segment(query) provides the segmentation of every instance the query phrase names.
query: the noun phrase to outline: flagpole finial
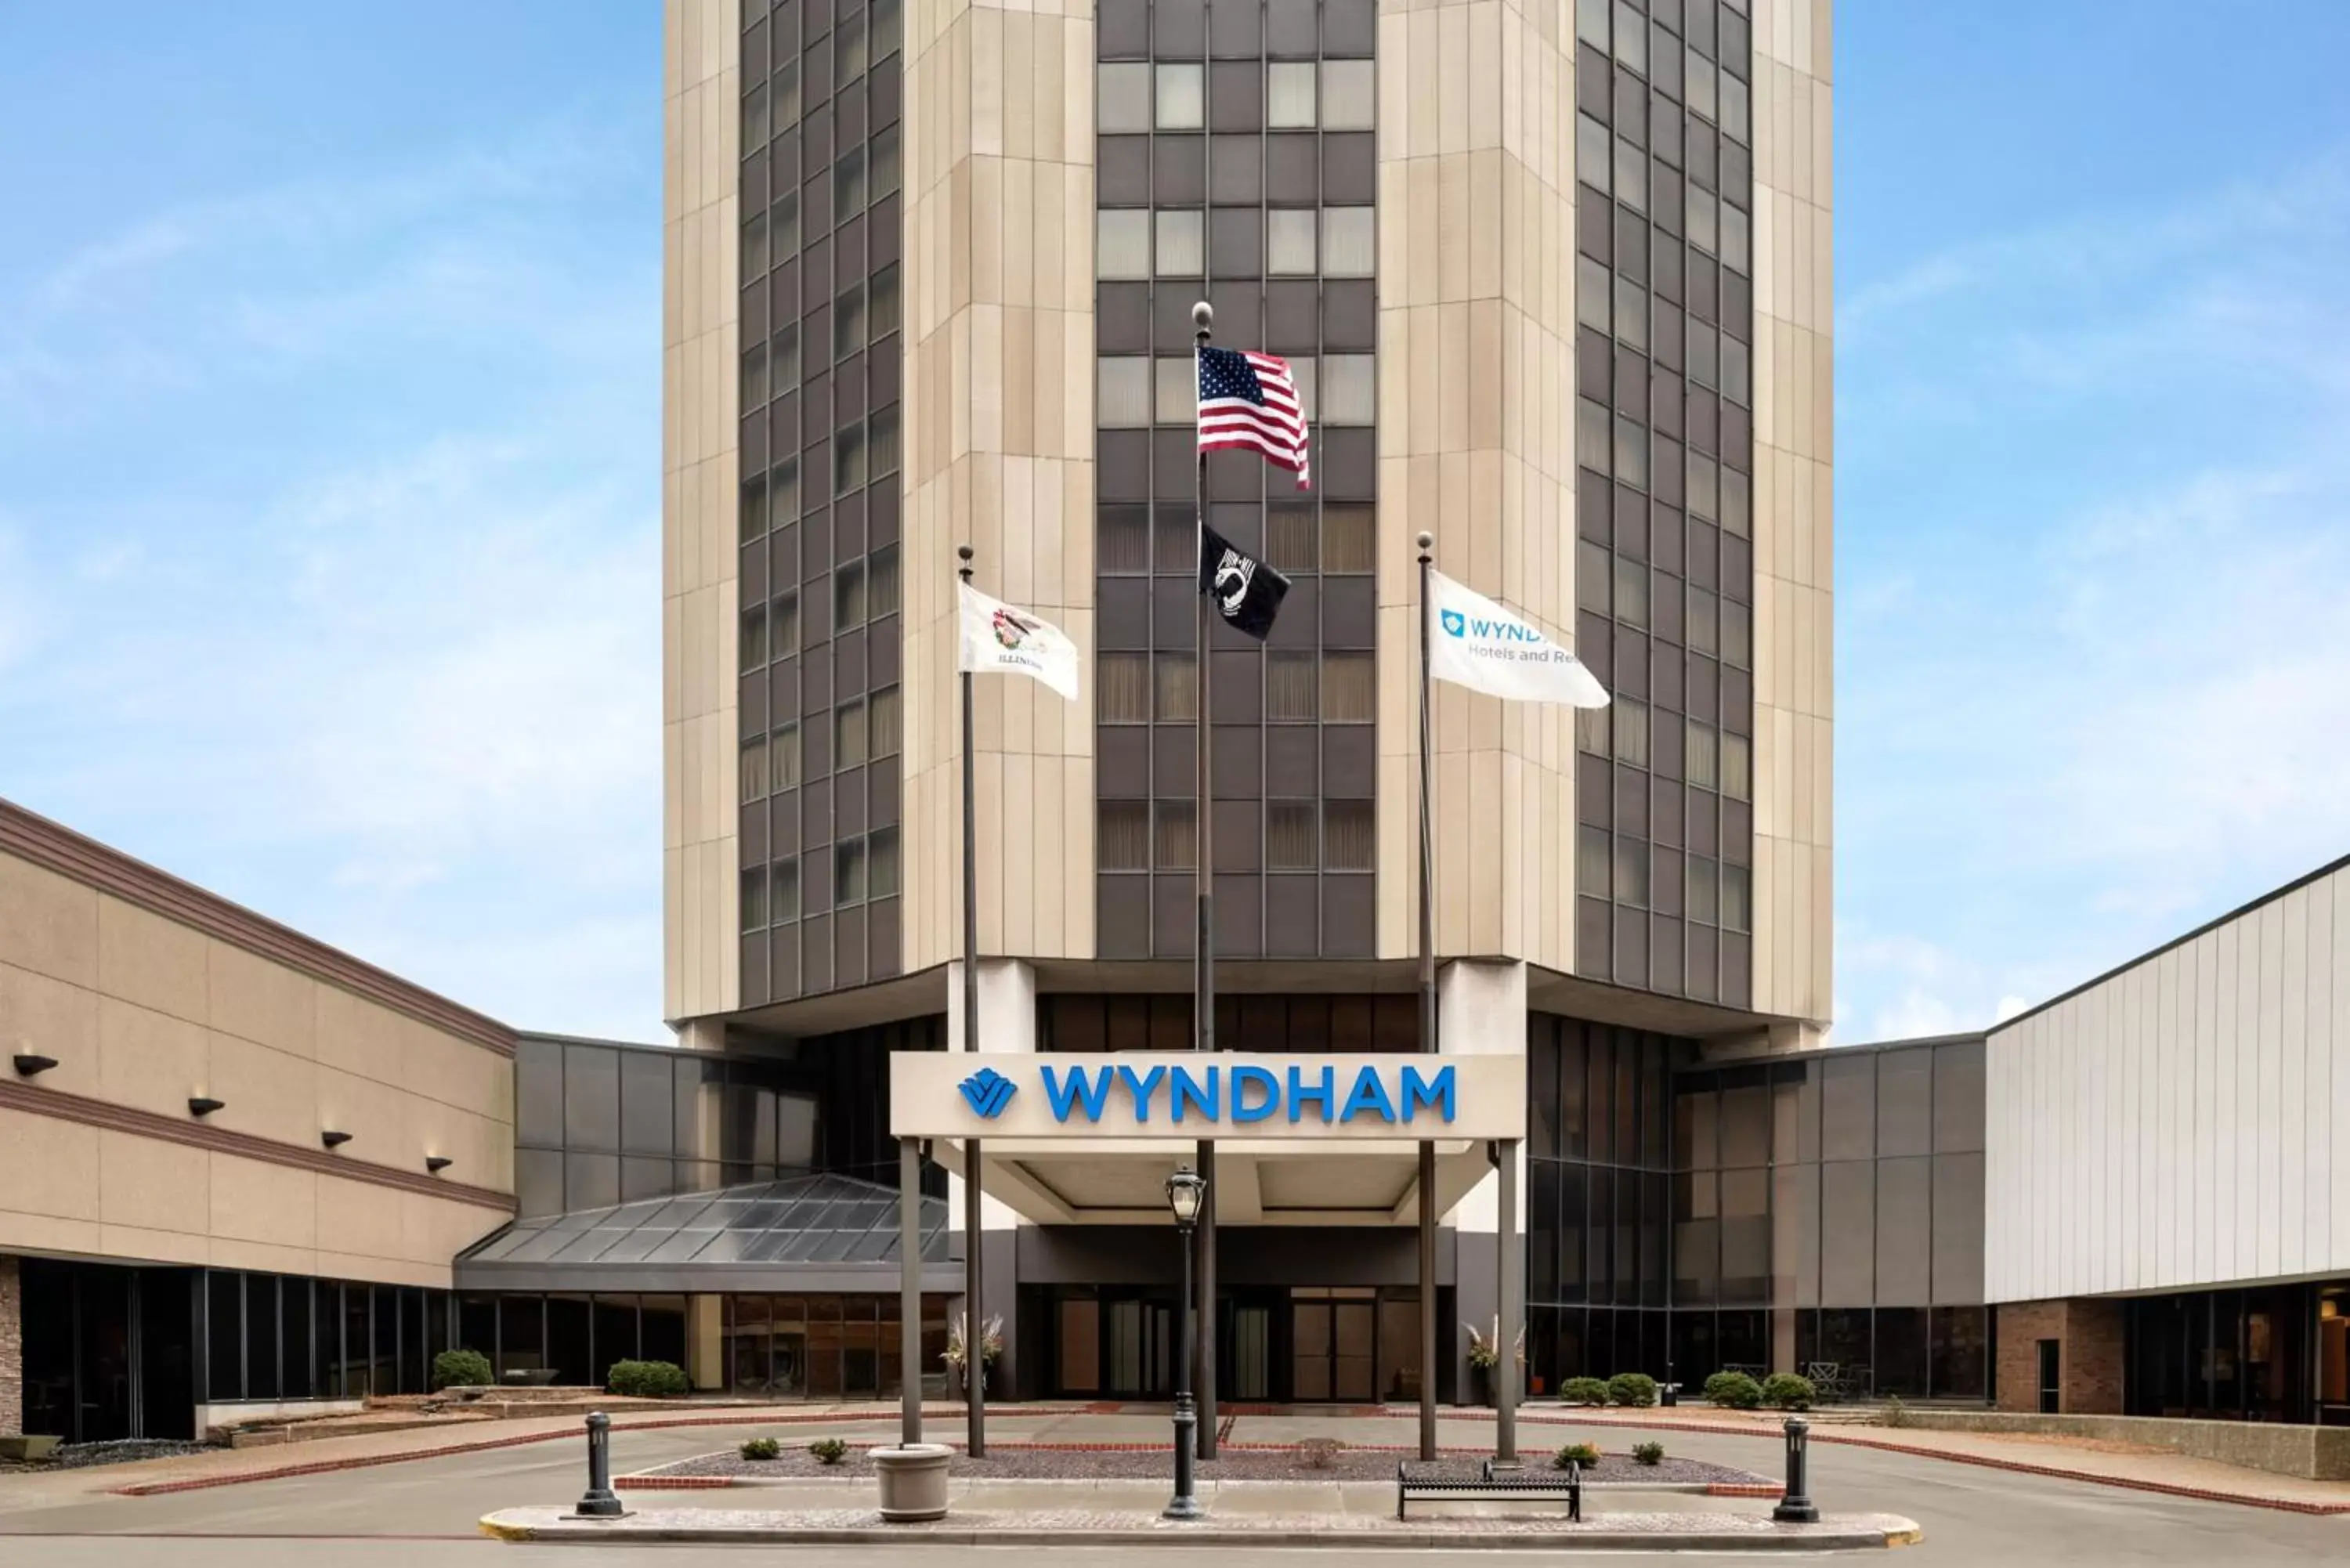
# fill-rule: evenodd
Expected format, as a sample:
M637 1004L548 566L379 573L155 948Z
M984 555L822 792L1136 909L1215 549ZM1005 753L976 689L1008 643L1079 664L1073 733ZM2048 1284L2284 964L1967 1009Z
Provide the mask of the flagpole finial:
M1211 333L1213 323L1213 307L1206 301L1202 300L1195 303L1192 308L1191 317L1197 337L1204 341Z
M966 544L958 546L957 555L961 563L959 569L959 576L966 584L970 581L973 571L972 564L975 553L970 545Z
M1421 560L1424 564L1430 559L1434 541L1432 534L1422 530L1417 536L1417 545L1419 552Z

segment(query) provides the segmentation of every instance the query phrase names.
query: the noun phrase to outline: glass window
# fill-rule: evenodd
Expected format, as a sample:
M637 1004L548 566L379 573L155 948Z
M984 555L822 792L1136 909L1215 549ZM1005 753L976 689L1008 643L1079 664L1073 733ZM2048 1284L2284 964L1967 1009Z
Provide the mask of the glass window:
M1577 254L1575 285L1577 319L1583 325L1602 332L1611 331L1611 275L1605 265L1590 257Z
M1152 360L1139 357L1104 358L1097 362L1097 421L1104 429L1146 427L1151 422L1152 399Z
M798 326L795 323L781 328L774 337L771 366L773 384L778 395L798 386L801 377Z
M1151 213L1142 209L1107 209L1097 213L1097 276L1105 280L1146 278L1150 275Z
M1718 787L1717 732L1713 727L1694 719L1686 720L1684 777L1687 783L1709 789Z
M1618 417L1614 421L1615 476L1621 482L1645 489L1649 482L1648 464L1649 450L1648 431L1645 427L1628 419Z
M764 607L755 607L742 615L739 645L739 669L746 673L764 666L767 662L766 616Z
M1103 133L1146 132L1151 129L1152 105L1151 66L1142 62L1127 63L1105 63L1097 66L1097 115L1098 130Z
M780 595L773 603L770 634L772 657L780 659L795 654L799 649L800 625L798 595L795 590Z
M862 563L851 562L837 567L834 576L835 629L845 629L861 624L866 618L867 601L865 570Z
M1645 73L1647 69L1647 28L1643 17L1627 0L1616 0L1613 46L1616 57L1626 65Z
M768 922L766 908L766 874L764 868L754 867L741 872L740 909L740 923L743 929L748 931L764 928Z
M1326 208L1322 213L1322 275L1333 277L1368 277L1376 274L1377 255L1375 210L1371 206Z
M1614 147L1614 192L1617 200L1633 212L1646 213L1648 209L1648 165L1647 154L1640 147L1619 138Z
M1685 479L1685 503L1690 514L1711 521L1715 518L1719 510L1718 491L1718 467L1714 459L1691 451L1687 454Z
M867 341L866 297L864 286L860 282L840 294L836 299L834 308L834 355L836 361L845 358L864 347Z
M1577 607L1599 614L1608 614L1612 600L1610 587L1613 570L1611 557L1605 545L1585 538L1577 544ZM1585 711L1605 712L1604 709Z
M1866 1159L1875 1155L1876 1059L1872 1054L1847 1057L1829 1056L1814 1069L1823 1073L1821 1157L1825 1159Z
M867 478L867 455L865 431L861 422L846 427L836 433L834 451L835 458L835 494L843 495L861 486Z
M1614 846L1614 896L1619 903L1646 908L1650 899L1650 864L1649 846L1645 841L1618 836Z
M899 832L894 828L876 830L868 839L868 866L869 897L879 898L895 896L899 890Z
M1718 867L1715 862L1692 856L1686 862L1686 913L1691 920L1710 925L1718 921Z
M1721 473L1721 522L1725 530L1740 537L1748 537L1751 531L1751 481L1745 473L1726 468Z
M1603 194L1610 193L1612 188L1611 136L1607 127L1588 114L1578 113L1575 121L1576 175L1579 181Z
M1265 713L1268 722L1310 722L1317 717L1317 657L1310 652L1274 651L1267 655Z
M1610 0L1575 0L1576 36L1604 52L1608 48Z
M1610 754L1610 707L1583 708L1575 710L1576 740L1578 750L1596 755L1605 756Z
M1726 73L1721 79L1720 89L1721 111L1720 124L1724 131L1740 141L1746 141L1750 136L1749 111L1749 90L1746 83Z
M764 798L768 792L767 747L764 736L744 742L741 749L739 767L740 800L746 803Z
M754 477L742 487L738 511L741 543L747 545L756 540L767 530L768 506L765 483Z
M754 279L765 272L768 263L768 230L765 213L754 213L743 223L742 230L741 275L743 280Z
M1751 742L1745 737L1724 732L1721 737L1721 790L1728 798L1744 801L1752 799L1752 775Z
M1367 871L1374 868L1376 849L1375 815L1372 801L1357 800L1324 802L1324 863L1326 869Z
M768 103L765 84L760 83L743 96L742 145L746 152L764 145L768 139Z
M1748 214L1735 205L1725 202L1721 210L1721 242L1720 254L1725 265L1742 275L1751 271L1751 236Z
M767 353L764 344L755 344L742 356L740 384L741 407L746 411L764 403L767 398Z
M837 156L833 165L835 223L842 223L864 210L868 197L867 150L860 146L842 150Z
M797 919L801 913L798 879L799 863L795 857L775 862L773 867L770 898L771 923L781 923Z
M801 782L802 767L799 726L795 721L779 725L770 737L769 767L774 788L778 791L797 786Z
M1630 625L1644 628L1649 624L1649 586L1648 570L1643 563L1617 557L1613 564L1615 612L1617 618Z
M1195 663L1191 654L1160 651L1153 654L1155 718L1161 722L1191 722L1197 718L1197 691Z
M1938 1046L1934 1052L1934 1147L1937 1152L1981 1150L1985 1145L1985 1046L1981 1041ZM1963 1299L1943 1295L1937 1299Z
M868 867L866 845L862 838L844 840L836 846L836 908L863 902L868 896L867 876Z
M1316 563L1315 520L1311 505L1274 504L1267 506L1267 560L1278 570L1290 574L1314 572Z
M883 58L900 48L902 35L900 0L874 0L871 6L872 56L876 58Z
M1324 129L1333 130L1367 130L1374 129L1376 104L1376 63L1367 60L1324 60L1320 66L1321 119Z
M793 59L776 70L771 81L771 118L775 130L782 130L798 122L802 112L801 68L797 59Z
M1647 291L1628 279L1619 276L1614 282L1615 306L1615 322L1617 334L1627 345L1645 351L1648 346L1648 314Z
M1745 867L1724 864L1721 876L1721 926L1728 930L1746 933L1751 928L1750 888L1750 870Z
M1156 128L1162 130L1201 130L1204 122L1204 77L1202 65L1195 64L1159 64L1155 67Z
M1322 423L1336 425L1370 425L1376 421L1376 385L1374 356L1367 354L1354 355L1331 355L1324 357L1319 367L1319 417Z
M892 265L876 274L869 284L870 334L876 339L898 330L900 324L900 275L899 267Z
M1149 655L1139 652L1099 652L1096 657L1097 719L1102 723L1141 723L1149 722Z
M1628 699L1617 698L1608 709L1585 711L1612 712L1613 721L1614 752L1617 760L1635 766L1647 767L1649 759L1648 731L1649 711L1646 704Z
M1296 388L1301 411L1311 425L1321 421L1320 403L1318 394L1318 366L1315 357L1307 355L1291 355L1288 358L1293 382Z
M1325 501L1321 532L1322 570L1325 575L1372 573L1376 566L1375 532L1373 508L1364 505L1343 505Z
M1104 801L1099 804L1097 817L1097 851L1103 870L1147 870L1149 867L1149 803L1137 801Z
M1576 857L1577 891L1591 896L1604 898L1609 896L1612 873L1612 847L1610 835L1606 828L1585 823L1578 827Z
M1154 864L1160 869L1192 869L1196 852L1192 802L1161 800L1155 802Z
M1374 656L1367 652L1325 652L1322 657L1322 711L1325 722L1334 723L1369 723L1375 717L1376 672Z
M1877 1160L1876 1206L1876 1302L1887 1305L1924 1306L1930 1297L1931 1160L1923 1157Z
M1606 405L1586 399L1578 399L1576 406L1576 459L1581 465L1603 474L1612 472L1612 425L1610 414Z
M873 413L868 423L870 472L876 477L897 472L900 459L900 406L892 402Z
M899 563L897 546L889 545L875 551L868 561L868 615L874 619L895 613L900 608Z
M1980 1300L1983 1293L1984 1172L1981 1153L1945 1154L1932 1159L1932 1300L1964 1303Z
M1689 107L1709 119L1719 119L1716 65L1691 48L1686 54L1685 84Z
M1205 212L1195 209L1161 211L1153 214L1156 227L1156 269L1159 275L1198 277L1205 271Z
M1826 1305L1866 1306L1873 1301L1875 1289L1875 1162L1867 1159L1825 1162L1821 1167L1821 1197L1822 1303ZM1866 1360L1866 1353L1848 1359Z
M1198 410L1194 358L1188 357L1161 357L1155 361L1154 419L1159 424L1191 424L1196 421Z
M1932 1052L1925 1050L1883 1052L1879 1056L1877 1081L1877 1153L1883 1157L1929 1153L1932 1140L1931 1112L1933 1071Z
M1318 842L1319 814L1315 804L1310 801L1273 801L1267 806L1266 864L1272 869L1314 869L1319 867Z
M1313 209L1276 209L1267 212L1267 271L1274 275L1313 275L1316 269L1316 211Z
M619 1147L618 1062L613 1050L568 1044L565 1048L564 1094L565 1143L567 1147L610 1150Z
M1315 64L1274 62L1268 67L1266 114L1267 126L1274 129L1312 129L1316 123L1315 87L1317 72Z

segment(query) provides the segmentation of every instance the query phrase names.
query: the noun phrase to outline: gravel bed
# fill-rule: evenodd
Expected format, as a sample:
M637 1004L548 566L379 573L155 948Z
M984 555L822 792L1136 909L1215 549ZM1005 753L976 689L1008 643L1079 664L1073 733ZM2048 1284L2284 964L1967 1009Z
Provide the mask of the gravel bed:
M187 1441L155 1439L128 1439L57 1447L47 1461L36 1463L0 1461L0 1473L20 1473L75 1469L213 1452L208 1445Z
M1107 1451L996 1442L986 1459L975 1461L959 1450L950 1457L950 1475L970 1479L1091 1480L1158 1479L1170 1473L1171 1456L1167 1449ZM1398 1464L1411 1456L1391 1450L1342 1449L1318 1469L1290 1449L1243 1449L1226 1446L1216 1459L1197 1465L1201 1480L1314 1482L1394 1480ZM867 1448L856 1447L836 1465L825 1466L806 1452L805 1444L787 1443L775 1460L746 1460L732 1450L707 1454L640 1473L659 1477L736 1477L749 1479L869 1479L873 1469ZM1733 1468L1669 1456L1656 1466L1641 1466L1622 1452L1604 1452L1599 1466L1586 1471L1586 1481L1660 1484L1767 1484L1768 1478ZM1435 1469L1475 1476L1483 1456L1462 1454L1441 1458ZM1547 1465L1546 1453L1528 1452L1528 1466Z

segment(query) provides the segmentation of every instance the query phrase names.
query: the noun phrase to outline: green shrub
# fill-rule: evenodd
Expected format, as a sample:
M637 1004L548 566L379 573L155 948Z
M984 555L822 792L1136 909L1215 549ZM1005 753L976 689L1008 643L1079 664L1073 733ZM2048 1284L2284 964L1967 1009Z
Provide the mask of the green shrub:
M774 1437L758 1437L744 1441L739 1447L740 1457L746 1460L774 1460L780 1456L780 1443Z
M674 1364L657 1360L624 1360L614 1363L608 1375L607 1389L617 1397L656 1397L682 1395L690 1391L690 1383L683 1370Z
M1630 1407L1648 1407L1657 1404L1658 1386L1655 1379L1648 1375L1637 1373L1623 1373L1611 1377L1606 1385L1608 1402L1614 1405Z
M1898 1397L1890 1397L1887 1401L1881 1418L1883 1426L1897 1428L1906 1428L1910 1424L1908 1408Z
M1573 1405L1593 1406L1605 1405L1608 1399L1608 1385L1596 1377L1583 1376L1567 1379L1561 1387L1561 1397L1564 1402Z
M432 1359L432 1382L435 1388L488 1386L494 1381L494 1375L488 1358L477 1351L466 1349L451 1349L440 1353Z
M1718 1372L1706 1379L1703 1388L1704 1397L1715 1406L1747 1410L1757 1408L1762 1398L1762 1386L1751 1376L1741 1372Z
M1631 1450L1632 1457L1639 1465L1652 1467L1659 1464L1665 1457L1665 1447L1659 1442L1651 1441L1635 1445Z
M849 1449L845 1441L837 1438L823 1438L809 1443L807 1450L822 1465L830 1466L840 1464Z
M1775 1373L1765 1379L1761 1387L1761 1397L1763 1404L1774 1408L1801 1411L1810 1409L1816 1397L1816 1387L1808 1378L1791 1373Z
M1586 1469L1598 1465L1601 1457L1598 1449L1590 1443L1573 1443L1562 1447L1555 1452L1553 1461L1554 1469L1564 1470L1574 1465L1579 1465Z

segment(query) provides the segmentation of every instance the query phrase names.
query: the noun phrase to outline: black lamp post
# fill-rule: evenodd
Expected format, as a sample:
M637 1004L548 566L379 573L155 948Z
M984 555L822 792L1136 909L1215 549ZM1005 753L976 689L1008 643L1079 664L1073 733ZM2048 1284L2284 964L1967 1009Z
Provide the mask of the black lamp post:
M1179 1376L1173 1419L1175 1449L1175 1490L1162 1516L1173 1520L1197 1520L1206 1515L1195 1493L1193 1470L1197 1420L1192 1390L1192 1240L1206 1190L1204 1179L1186 1167L1170 1176L1165 1189L1180 1237L1181 1259L1181 1292L1179 1303Z

